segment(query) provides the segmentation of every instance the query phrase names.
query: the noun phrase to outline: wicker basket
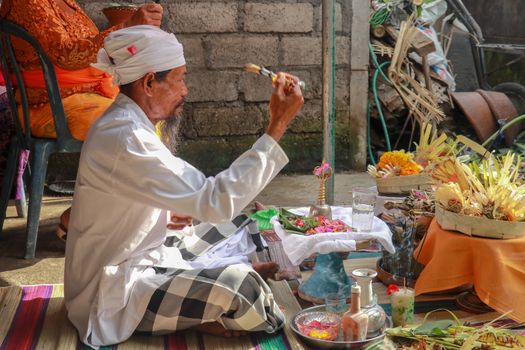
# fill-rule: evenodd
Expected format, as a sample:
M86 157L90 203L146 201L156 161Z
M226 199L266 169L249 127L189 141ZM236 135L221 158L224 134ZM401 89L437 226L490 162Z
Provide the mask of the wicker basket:
M452 230L460 232L470 236L475 236L487 238L506 239L520 238L525 236L525 222L513 222L489 219L484 217L471 216L459 214L447 211L440 206L436 204L436 220L441 227L446 230Z
M376 178L376 183L378 192L382 194L408 194L412 190L424 190L428 191L432 189L432 179L430 175L426 174L418 174L416 175L396 176L384 178Z

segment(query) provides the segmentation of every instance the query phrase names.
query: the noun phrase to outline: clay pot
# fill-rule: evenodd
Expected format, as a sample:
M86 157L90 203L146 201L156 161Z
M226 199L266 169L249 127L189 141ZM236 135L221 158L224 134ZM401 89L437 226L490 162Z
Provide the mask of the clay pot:
M474 92L455 92L451 94L454 102L461 110L475 131L477 136L482 143L499 129L498 120L510 121L515 117L519 115L512 102L504 93L493 91L487 91L478 89ZM507 129L504 133L506 143L509 147L519 132L519 124Z
M122 23L129 19L138 8L138 6L134 5L121 5L117 6L113 6L107 7L102 10L109 22L110 26L114 26Z
M515 117L519 115L511 100L504 93L492 91L476 90L478 92L484 97L491 110L492 114L496 121L500 120L504 120L505 122L509 122ZM516 124L516 125L510 127L504 131L504 135L507 146L511 146L513 141L518 134L520 130L520 125Z
M451 94L453 101L461 110L473 128L480 141L483 142L491 136L498 129L497 124L492 115L489 105L480 93L476 91L477 92L455 92Z

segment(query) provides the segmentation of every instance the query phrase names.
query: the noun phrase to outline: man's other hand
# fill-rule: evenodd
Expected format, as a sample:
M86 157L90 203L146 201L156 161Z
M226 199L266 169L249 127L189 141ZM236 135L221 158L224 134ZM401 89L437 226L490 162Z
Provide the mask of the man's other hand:
M136 25L151 25L155 26L160 27L163 13L163 9L161 5L154 3L148 3L139 7L134 13L131 18L126 21L124 26L128 27Z
M266 133L277 141L279 141L289 125L296 115L304 103L302 92L298 84L299 80L297 77L286 73L278 73L277 78L274 83L274 89L270 99L269 109L270 119Z

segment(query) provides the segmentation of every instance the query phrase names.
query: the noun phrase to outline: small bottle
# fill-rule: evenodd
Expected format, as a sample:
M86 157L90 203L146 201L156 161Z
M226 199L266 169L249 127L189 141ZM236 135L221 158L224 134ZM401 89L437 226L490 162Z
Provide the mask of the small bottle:
M357 285L352 285L351 292L351 306L350 310L346 312L343 316L342 321L342 326L344 338L345 341L361 341L366 339L368 328L368 315L361 311L360 300L361 288Z

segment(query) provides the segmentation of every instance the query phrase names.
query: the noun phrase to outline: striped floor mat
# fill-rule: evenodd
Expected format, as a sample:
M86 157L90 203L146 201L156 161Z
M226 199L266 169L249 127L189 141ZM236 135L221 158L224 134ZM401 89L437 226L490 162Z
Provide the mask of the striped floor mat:
M63 300L63 285L44 285L0 288L0 350L52 349L69 349L82 350L90 348L79 342L76 331L66 318L66 312ZM172 350L201 349L210 350L217 349L262 350L303 349L294 336L287 330L275 335L271 335L255 333L248 336L230 339L205 335L195 332L183 332L167 336L134 336L123 344L100 348L106 350L112 349L125 350L156 350L161 349ZM278 301L284 308L289 317L293 316L300 308L286 282L272 282L271 286Z
M67 319L63 298L63 285L39 285L33 286L0 288L0 350L13 350L42 349L47 350L64 349L83 350L88 348L79 342L76 331ZM257 334L231 339L211 336L189 331L162 337L144 336L134 336L124 343L100 349L137 350L277 350L302 350L306 349L289 328L285 327L283 331L275 335ZM493 320L499 315L495 312L481 315L474 315L457 309L454 301L455 295L417 296L415 307L415 322L420 322L427 312L440 308L451 310L464 322L479 323ZM287 282L269 281L270 286L278 303L285 311L289 325L292 318L301 308ZM348 272L360 267L374 267L377 257L353 259L345 261L345 268ZM386 293L386 287L380 283L374 283L373 287L379 302L389 314L389 298ZM431 315L430 319L451 318L447 312L438 312ZM302 277L306 279L309 273L305 272Z

